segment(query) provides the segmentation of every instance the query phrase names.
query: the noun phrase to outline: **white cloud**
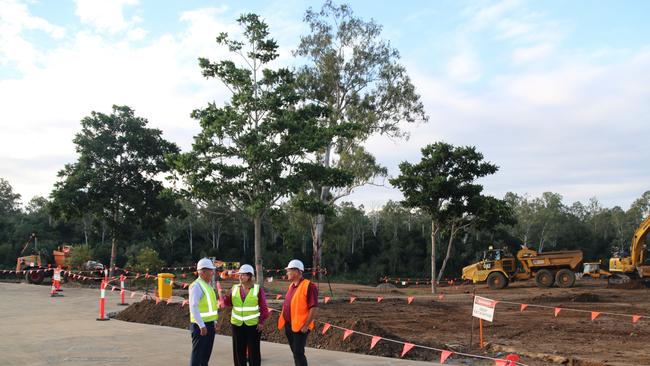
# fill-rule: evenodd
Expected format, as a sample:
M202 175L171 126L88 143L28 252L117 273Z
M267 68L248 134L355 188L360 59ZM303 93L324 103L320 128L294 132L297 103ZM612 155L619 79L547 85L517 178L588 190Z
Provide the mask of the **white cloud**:
M148 119L151 127L161 128L166 138L180 144L183 149L189 149L193 137L198 131L198 123L190 118L191 111L213 101L222 102L227 96L227 91L218 80L202 78L197 58L201 56L216 59L223 57L226 51L217 47L213 39L221 31L232 31L239 28L230 20L221 21L219 11L178 17L185 27L179 34L165 34L138 46L128 41L140 38L143 33L136 28L122 40L109 38L93 31L81 30L49 52L41 52L39 66L26 70L19 80L0 80L0 100L4 101L0 113L0 156L4 157L0 166L0 176L9 180L26 201L34 195L48 195L56 179L56 174L67 162L74 162L75 154L72 139L79 130L79 121L93 111L110 113L112 104L128 105L135 109L137 115Z
M515 65L519 65L531 63L537 63L544 62L554 51L555 47L552 43L546 42L527 47L523 47L514 49L512 58Z
M393 175L398 175L398 163L405 160L416 162L421 158L420 147L441 140L457 145L474 145L485 154L485 158L500 166L500 172L482 181L488 193L500 196L509 191L537 195L548 190L562 194L567 202L584 201L596 195L604 204L626 207L650 187L646 160L650 153L647 137L650 133L650 106L647 102L650 98L650 51L640 50L623 57L615 63L602 64L597 56L564 53L557 55L559 61L538 69L509 70L491 78L480 88L467 88L465 84L449 80L411 62L408 68L431 118L430 124L407 126L411 140L395 142L379 137L371 139L366 146ZM399 193L389 189L371 187L362 189L350 199L358 203L382 197L400 199Z
M442 140L458 145L474 145L501 168L498 174L484 181L488 193L500 195L508 191L537 194L547 190L562 193L569 202L596 196L606 204L626 205L648 188L647 166L650 105L650 50L610 50L605 64L602 54L568 52L548 29L545 17L535 17L530 29L514 21L522 12L518 2L504 2L486 10L474 9L469 19L494 32L494 38L505 48L503 60L513 62L518 68L494 71L480 61L485 57L475 45L470 27L460 27L456 39L458 47L442 71L431 69L428 60L404 60L431 117L430 124L407 126L412 135L409 141L394 141L377 136L368 142L367 147L395 176L400 160L418 161L423 145ZM126 104L134 108L139 116L148 118L151 126L162 129L166 137L188 149L199 126L188 114L210 101L222 102L229 94L218 81L202 78L197 62L199 56L215 59L226 57L226 53L215 44L215 36L223 30L236 35L239 29L224 7L194 10L178 14L183 30L178 33L153 36L137 26L137 17L124 18L123 8L136 2L120 2L117 33L99 25L105 20L88 21L92 28L82 28L48 51L43 51L20 35L26 29L36 29L56 38L64 34L64 28L38 21L18 2L0 2L0 6L14 4L10 21L5 21L5 11L0 11L0 25L11 32L0 32L0 64L7 61L2 50L13 49L12 58L28 61L19 80L0 80L0 158L0 177L9 179L26 201L34 195L47 195L64 163L74 161L75 156L72 138L79 129L79 120L93 111L110 112L111 104ZM272 34L278 34L284 61L289 60L288 51L305 26L289 20L290 9L280 16L268 18ZM374 206L386 199L400 199L399 191L391 188L366 187L357 191L349 200ZM560 35L563 29L551 29ZM8 33L13 44L6 43Z
M23 71L28 70L33 68L35 63L39 60L41 53L29 42L24 37L24 32L31 30L41 31L48 35L54 39L60 39L65 36L65 29L59 26L53 24L42 18L31 15L26 4L16 0L5 0L0 2L0 65L13 64L18 70Z
M478 80L481 76L481 68L480 63L476 54L470 47L466 47L450 59L447 64L446 69L449 76L454 80L461 82L473 82Z
M76 6L76 15L78 15L82 23L88 24L100 31L111 33L116 33L125 30L142 20L136 16L130 19L126 19L123 13L126 6L134 6L138 4L139 0L75 0Z

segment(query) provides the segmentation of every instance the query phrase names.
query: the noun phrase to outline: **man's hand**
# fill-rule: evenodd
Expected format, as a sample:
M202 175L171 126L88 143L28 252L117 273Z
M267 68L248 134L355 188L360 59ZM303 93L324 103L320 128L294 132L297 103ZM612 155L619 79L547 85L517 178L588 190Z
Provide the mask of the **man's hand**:
M306 325L302 327L301 330L302 333L307 333L308 331L309 330L307 325Z
M207 329L206 327L202 327L201 329L200 327L200 335L202 336L206 336L207 334Z

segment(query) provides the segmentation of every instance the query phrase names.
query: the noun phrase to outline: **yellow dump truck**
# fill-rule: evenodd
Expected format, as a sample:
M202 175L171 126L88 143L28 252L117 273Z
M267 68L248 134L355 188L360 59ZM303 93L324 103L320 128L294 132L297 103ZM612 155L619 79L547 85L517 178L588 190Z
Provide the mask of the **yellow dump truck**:
M575 272L581 265L583 258L583 254L581 250L544 252L540 253L525 247L517 252L516 258L506 249L491 249L484 252L481 260L463 268L462 275L463 280L470 280L474 283L487 282L489 289L503 289L511 282L517 280L526 280L534 278L538 287L550 287L555 284L559 287L572 287L575 283L576 277Z

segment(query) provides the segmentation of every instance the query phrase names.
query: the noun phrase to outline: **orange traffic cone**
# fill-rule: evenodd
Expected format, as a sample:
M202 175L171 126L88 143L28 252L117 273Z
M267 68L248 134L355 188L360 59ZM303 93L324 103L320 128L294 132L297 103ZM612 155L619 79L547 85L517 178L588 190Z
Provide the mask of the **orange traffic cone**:
M63 295L56 292L56 288L55 281L52 281L50 296L53 297L59 297L63 296Z

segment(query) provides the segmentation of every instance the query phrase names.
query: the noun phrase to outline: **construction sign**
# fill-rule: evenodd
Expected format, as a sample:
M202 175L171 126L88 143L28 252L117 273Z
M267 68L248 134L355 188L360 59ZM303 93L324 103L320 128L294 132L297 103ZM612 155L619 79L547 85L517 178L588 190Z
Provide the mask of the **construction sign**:
M474 299L473 309L472 316L481 319L491 322L493 321L494 312L497 302L497 301L479 296L475 296Z

